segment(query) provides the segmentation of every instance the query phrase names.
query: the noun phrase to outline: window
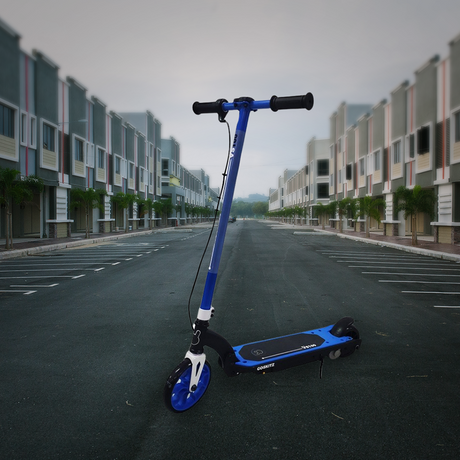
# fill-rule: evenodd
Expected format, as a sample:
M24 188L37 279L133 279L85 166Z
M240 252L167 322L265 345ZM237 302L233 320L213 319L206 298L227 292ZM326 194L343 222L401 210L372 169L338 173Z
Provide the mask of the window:
M329 188L327 183L321 183L317 184L317 197L318 199L322 199L329 198Z
M86 166L93 168L94 168L94 144L88 143L86 143Z
M338 184L341 184L342 182L342 171L340 168L338 171Z
M365 174L365 167L364 158L361 158L359 161L359 170L360 176L366 175Z
M413 134L411 134L409 138L409 156L410 158L414 158L415 156L415 135Z
M30 121L29 146L32 148L36 148L37 139L36 138L36 119L37 118L29 116Z
M121 173L121 158L117 156L115 156L115 173L118 175L122 174Z
M331 145L330 148L330 159L333 159L334 157L334 145Z
M454 141L456 142L460 142L460 111L454 114Z
M309 173L309 167L307 164L305 167L305 174L308 175Z
M308 196L308 186L306 186L305 189L305 195Z
M105 153L103 149L98 148L97 160L98 168L103 169L105 169Z
M43 148L49 151L55 152L55 128L51 127L52 126L45 124L47 123L43 123Z
M318 160L317 163L317 175L320 176L325 176L329 175L329 160Z
M330 187L334 187L334 174L331 174L330 177Z
M401 161L401 143L402 142L398 141L393 144L393 163L396 164L400 163Z
M417 131L417 153L420 154L424 154L429 152L430 134L429 126L425 126L418 130Z
M0 134L14 139L14 110L0 103Z
M28 125L27 114L25 113L21 113L21 144L27 145L28 139Z
M346 164L346 180L352 180L352 164L348 164L347 166Z
M169 176L169 163L168 159L162 159L162 175L165 176Z
M84 160L83 146L83 142L81 140L77 139L75 139L74 151L74 155L75 161L83 162Z
M342 138L339 138L338 141L338 152L340 153L342 150Z
M380 151L376 151L374 154L374 171L380 171Z

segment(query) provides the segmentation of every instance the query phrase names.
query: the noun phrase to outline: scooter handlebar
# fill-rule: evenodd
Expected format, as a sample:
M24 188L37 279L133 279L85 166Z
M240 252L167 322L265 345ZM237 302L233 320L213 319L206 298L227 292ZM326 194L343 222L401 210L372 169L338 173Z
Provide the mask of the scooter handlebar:
M310 111L313 106L314 102L313 94L309 92L305 95L299 96L295 96L281 97L273 96L270 100L270 106L271 110L275 112L279 110L304 108Z
M279 110L304 108L310 111L313 106L314 102L313 96L310 92L305 95L282 97L272 96L269 101L255 101L250 98L243 98L235 99L234 103L230 103L225 99L219 99L214 102L194 102L192 106L193 112L198 115L205 113L217 113L219 117L219 120L223 121L228 111L237 109L239 103L250 103L253 110L264 108L269 108L275 112Z

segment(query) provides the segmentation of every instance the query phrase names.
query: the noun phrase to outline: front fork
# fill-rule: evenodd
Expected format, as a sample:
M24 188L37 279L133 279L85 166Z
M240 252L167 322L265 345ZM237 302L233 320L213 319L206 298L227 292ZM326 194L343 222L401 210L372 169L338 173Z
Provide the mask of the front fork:
M193 336L190 347L184 358L190 360L192 368L191 378L189 388L189 392L194 392L198 385L206 360L206 355L203 347L208 346L216 351L220 358L220 363L227 375L232 376L238 375L234 365L237 360L233 348L227 340L215 332L208 328L210 322L196 319L193 329Z
M204 352L204 345L203 340L208 329L209 323L208 321L196 320L196 321L193 327L194 331L191 343L189 350L186 354L185 359L189 359L191 363L191 377L189 387L189 392L194 392L197 388L206 359L206 355Z

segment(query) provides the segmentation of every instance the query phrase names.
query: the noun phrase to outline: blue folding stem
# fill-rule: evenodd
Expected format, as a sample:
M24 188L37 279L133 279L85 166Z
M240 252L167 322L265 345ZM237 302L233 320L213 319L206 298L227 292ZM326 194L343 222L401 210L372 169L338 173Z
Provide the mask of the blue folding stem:
M239 110L239 117L229 161L228 172L227 179L225 183L222 208L215 241L200 308L203 310L210 310L216 282L218 270L219 266L231 208L242 151L250 112L259 108L269 108L269 101L246 101L242 102L225 103L221 106L226 110Z

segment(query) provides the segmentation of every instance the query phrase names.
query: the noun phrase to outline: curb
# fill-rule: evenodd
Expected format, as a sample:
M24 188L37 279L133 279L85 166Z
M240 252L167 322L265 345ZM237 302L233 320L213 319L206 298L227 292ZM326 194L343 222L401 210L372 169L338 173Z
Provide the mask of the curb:
M383 247L387 247L411 253L428 256L449 261L460 262L460 255L456 254L452 254L448 253L410 246L401 245L394 243L377 240L373 240L365 238L362 238L350 235L336 233L320 230L314 230L314 231L327 234L333 234L340 238L348 239L374 245Z
M103 237L78 240L70 242L59 243L48 245L31 247L30 248L7 251L0 253L0 260L24 257L39 253L50 252L56 250L89 245L126 238L142 235L146 235L158 232L158 230L147 230L147 231L132 233L120 233L120 234Z

